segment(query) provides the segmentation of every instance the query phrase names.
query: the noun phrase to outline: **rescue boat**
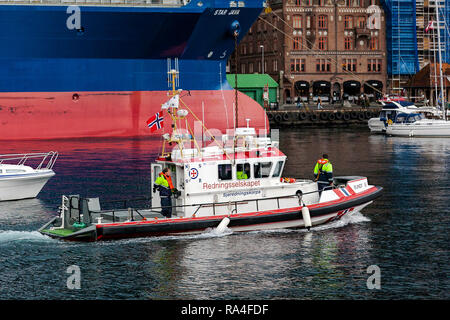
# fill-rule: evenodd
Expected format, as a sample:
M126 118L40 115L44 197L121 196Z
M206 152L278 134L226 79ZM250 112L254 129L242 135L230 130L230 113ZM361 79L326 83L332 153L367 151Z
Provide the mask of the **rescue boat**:
M151 166L151 191L163 168L170 168L173 187L172 216L168 218L162 215L161 199L158 192L151 193L151 207L132 208L102 209L99 198L82 198L78 196L63 196L59 214L39 229L40 233L59 239L81 241L93 241L125 238L191 234L202 233L211 228L228 229L238 232L285 228L309 228L333 221L362 210L381 195L382 187L370 185L367 178L362 176L345 176L335 177L331 185L319 192L317 182L310 179L284 177L283 172L287 159L286 155L279 149L279 142L267 135L267 129L258 134L247 118L247 126L230 129L226 134L217 137L202 123L201 133L192 131L185 117L191 116L200 121L184 103L174 84L170 103L162 105L171 119L171 132L162 134L163 140L161 154ZM170 151L165 149L174 146Z

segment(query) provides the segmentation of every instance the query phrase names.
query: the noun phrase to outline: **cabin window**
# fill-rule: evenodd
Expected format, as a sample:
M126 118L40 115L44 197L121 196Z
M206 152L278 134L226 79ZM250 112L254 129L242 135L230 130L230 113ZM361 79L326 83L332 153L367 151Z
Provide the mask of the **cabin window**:
M272 164L271 162L265 162L263 163L255 163L254 166L254 177L257 178L268 178L270 175Z
M237 164L236 169L236 179L240 180L247 179L250 177L250 165L249 163L245 163L243 164Z
M231 180L232 178L232 168L231 164L219 164L218 167L218 176L219 180Z
M278 161L276 166L272 177L279 177L281 174L282 169L284 161Z
M25 170L17 169L6 169L5 172L8 173L17 173L26 172Z

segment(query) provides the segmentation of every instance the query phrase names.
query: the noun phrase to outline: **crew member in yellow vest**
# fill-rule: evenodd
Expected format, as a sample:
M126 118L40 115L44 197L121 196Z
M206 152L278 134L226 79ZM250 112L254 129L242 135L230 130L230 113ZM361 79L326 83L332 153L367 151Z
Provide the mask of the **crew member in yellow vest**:
M315 179L318 183L318 187L319 191L321 191L327 186L331 185L333 182L333 170L332 165L328 158L328 154L323 154L322 158L318 160L315 166L314 171L314 175Z
M244 179L248 179L248 175L245 173L244 169L244 165L242 164L238 164L236 170L236 178L239 180Z
M171 172L169 168L164 168L156 180L154 185L153 192L156 192L156 188L160 193L162 212L161 210L162 215L170 219L172 215L172 201L171 197L175 190L170 176Z

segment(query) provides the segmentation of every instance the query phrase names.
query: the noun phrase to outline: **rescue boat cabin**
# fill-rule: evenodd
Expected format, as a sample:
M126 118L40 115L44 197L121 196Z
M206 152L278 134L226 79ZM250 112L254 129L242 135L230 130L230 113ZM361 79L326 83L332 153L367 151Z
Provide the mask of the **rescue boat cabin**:
M171 171L171 177L174 188L179 191L179 196L172 197L173 215L184 217L218 215L254 212L296 207L300 206L298 196L303 195L302 200L305 204L316 203L320 200L316 183L311 180L305 180L289 178L283 178L282 174L287 157L278 148L278 144L267 137L257 137L254 128L237 128L234 136L222 135L222 141L213 146L202 148L180 148L180 144L169 154L160 156L151 167L151 189L153 190L154 183L164 168L168 167ZM152 208L161 207L159 192L152 193Z

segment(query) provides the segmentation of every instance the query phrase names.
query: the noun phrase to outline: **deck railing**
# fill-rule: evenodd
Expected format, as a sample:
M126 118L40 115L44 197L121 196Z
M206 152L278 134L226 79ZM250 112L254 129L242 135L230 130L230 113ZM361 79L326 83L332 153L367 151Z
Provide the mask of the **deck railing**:
M43 169L52 169L58 157L58 152L54 151L51 151L47 153L37 153L15 154L10 154L0 155L0 164L26 165L26 162L31 159L43 159L39 163L35 168L36 170Z
M93 5L124 6L133 6L156 7L180 7L188 4L191 0L0 0L0 4L16 4L47 5L63 5L67 6L72 5L86 6Z
M312 191L293 195L273 197L258 199L251 199L239 200L224 202L218 202L199 204L175 205L170 207L174 209L178 208L197 207L192 217L202 208L209 207L213 207L213 215L215 215L216 207L225 206L232 208L230 214L238 214L238 205L247 204L251 202L257 203L256 204L257 211L259 211L258 203L262 201L273 200L277 200L277 206L274 210L281 208L279 200L282 199L288 199L297 198L299 201L299 207L303 206L302 197L305 195L319 193L322 191L316 190ZM168 207L160 206L161 207L139 208L140 209L126 207L119 209L114 209L97 211L93 211L89 210L89 214L93 214L112 213L112 221L115 222L116 220L116 212L123 211L124 209L128 210L130 216L132 221L134 221L134 212L138 213L139 217L144 218L142 211L160 212L156 210L161 210ZM129 201L144 200L151 200L148 198L138 198L140 199L123 200L119 200L105 201L104 203L122 202L126 206ZM336 186L330 186L325 189L332 189L336 188Z

